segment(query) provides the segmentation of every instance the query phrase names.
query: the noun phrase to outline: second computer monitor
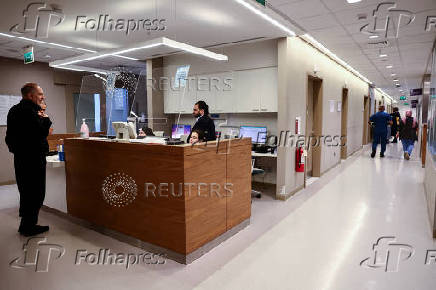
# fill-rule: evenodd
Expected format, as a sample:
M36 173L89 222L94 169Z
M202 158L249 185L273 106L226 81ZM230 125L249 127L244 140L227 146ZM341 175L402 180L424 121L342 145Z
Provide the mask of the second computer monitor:
M240 129L239 136L242 137L249 137L252 139L252 143L264 144L266 143L267 127L247 126L241 126Z
M179 138L183 135L189 135L191 130L191 126L189 125L181 125L183 124L175 125L176 124L172 125L172 138Z

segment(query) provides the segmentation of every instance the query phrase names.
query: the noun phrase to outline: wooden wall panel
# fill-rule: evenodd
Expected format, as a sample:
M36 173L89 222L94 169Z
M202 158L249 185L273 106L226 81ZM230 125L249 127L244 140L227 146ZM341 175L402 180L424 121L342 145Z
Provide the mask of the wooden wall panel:
M77 138L65 140L67 199L68 213L97 225L105 227L185 255L191 253L251 216L251 141L247 139L232 141L230 145L226 140L217 146L215 142L193 146L178 146L150 145L90 140ZM105 178L117 173L125 174L132 178L137 187L137 196L133 202L123 207L114 207L103 199L102 188ZM166 184L160 195L157 189L154 195L145 193L146 183L150 183L156 186ZM231 196L224 190L226 182L233 183ZM182 185L182 193L178 190Z
M230 149L227 156L227 183L231 185L232 193L227 198L227 230L228 230L237 225L251 216L251 139L242 139L244 140L232 141L229 143Z
M160 197L157 191L155 197L151 195L145 196L145 183L152 183L157 186L162 183L183 183L183 153L182 148L169 148L165 146L142 145L73 139L65 139L67 187L67 199L68 213L96 224L132 236L141 240L161 246L179 253L186 253L185 232L185 204L183 196L177 197L163 192ZM102 184L106 177L117 172L126 174L135 180L137 187L137 195L135 200L127 206L118 208L110 205L102 198Z
M226 231L226 197L223 192L226 179L226 145L224 142L218 149L213 143L206 145L199 144L193 147L186 148L185 153L184 168L185 184L192 183L196 185L191 188L190 192L185 191L186 201L186 221L187 253L190 253L201 246L212 240Z

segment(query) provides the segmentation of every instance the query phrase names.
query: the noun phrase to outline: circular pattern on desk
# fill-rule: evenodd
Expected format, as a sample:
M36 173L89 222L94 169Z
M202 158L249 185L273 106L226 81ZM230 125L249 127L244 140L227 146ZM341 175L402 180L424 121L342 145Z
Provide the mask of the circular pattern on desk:
M117 207L123 207L133 202L137 195L137 187L136 183L133 178L128 175L124 173L117 172L107 176L103 182L102 187L102 192L103 198L106 202L112 206Z

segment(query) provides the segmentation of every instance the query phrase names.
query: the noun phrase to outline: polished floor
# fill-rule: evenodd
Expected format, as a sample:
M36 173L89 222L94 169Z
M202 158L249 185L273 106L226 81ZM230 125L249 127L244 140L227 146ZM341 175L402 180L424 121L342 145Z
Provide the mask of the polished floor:
M0 187L0 289L33 289L37 290L64 289L287 289L436 289L436 263L426 264L426 250L436 250L436 245L431 236L423 185L423 170L414 152L410 161L403 160L400 145L389 144L386 158L370 158L368 148L360 151L312 183L308 187L285 202L277 201L267 195L253 202L251 225L188 266L169 261L162 265L132 265L128 269L123 265L95 265L84 263L75 266L78 250L96 253L101 249L109 249L113 253L140 253L141 250L72 223L48 212L42 212L40 216L41 224L50 224L51 229L45 242L65 248L65 254L58 259L56 250L48 258L49 264L45 271L36 272L35 267L13 268L10 264L15 258L24 256L23 245L27 240L17 234L17 191L14 185ZM373 246L381 237L389 237L391 245L383 244L388 238L380 240L377 260L361 264L366 258L374 257ZM389 252L389 261L382 258Z

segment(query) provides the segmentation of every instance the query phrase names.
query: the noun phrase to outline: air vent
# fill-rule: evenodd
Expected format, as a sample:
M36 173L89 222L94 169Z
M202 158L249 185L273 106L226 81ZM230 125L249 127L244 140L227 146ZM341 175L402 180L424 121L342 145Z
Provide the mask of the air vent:
M361 13L359 14L357 14L357 19L360 20L366 20L367 18L367 14Z
M384 48L388 47L390 43L389 42L388 40L384 40L386 41L372 42L368 43L368 47L371 48Z

